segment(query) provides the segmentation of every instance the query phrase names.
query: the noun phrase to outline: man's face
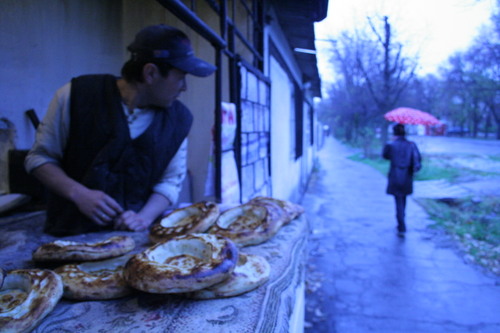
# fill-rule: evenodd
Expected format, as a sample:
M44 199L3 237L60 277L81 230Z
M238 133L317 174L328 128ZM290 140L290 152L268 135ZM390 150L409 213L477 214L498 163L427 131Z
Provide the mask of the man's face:
M186 77L186 73L176 68L172 68L168 73L166 77L159 75L151 86L151 104L162 107L169 107L179 96L182 92L187 90Z

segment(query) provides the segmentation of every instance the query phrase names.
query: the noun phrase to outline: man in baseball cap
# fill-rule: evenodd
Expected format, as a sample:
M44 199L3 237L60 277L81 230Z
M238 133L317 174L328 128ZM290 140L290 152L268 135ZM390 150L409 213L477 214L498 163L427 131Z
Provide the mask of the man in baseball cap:
M176 202L186 172L187 138L192 122L192 113L176 98L187 89L185 75L190 74L200 77L207 77L216 70L214 66L194 56L189 39L183 32L173 27L161 24L146 27L137 33L134 40L128 47L132 57L122 66L121 77L110 75L86 75L74 78L57 91L38 130L36 141L25 161L26 169L41 181L50 190L45 231L55 235L67 235L113 229L138 231L144 230L168 208Z

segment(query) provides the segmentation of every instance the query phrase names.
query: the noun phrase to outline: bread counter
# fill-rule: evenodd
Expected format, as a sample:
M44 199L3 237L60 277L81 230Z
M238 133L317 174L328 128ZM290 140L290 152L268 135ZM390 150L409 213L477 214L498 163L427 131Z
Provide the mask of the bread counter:
M264 256L272 267L269 281L257 289L236 297L209 300L192 300L176 294L151 294L140 292L120 299L101 301L72 301L62 298L52 311L32 332L177 332L232 332L237 333L252 332L302 332L304 311L304 277L307 239L309 228L304 214L285 226L270 240L260 245L244 247L240 252ZM0 265L4 270L43 267L32 262L32 252L42 244L60 239L82 242L93 242L117 235L127 235L133 237L137 245L132 253L140 252L151 245L147 232L128 232L118 231L86 234L61 238L42 233L45 215L41 212L8 217L0 218Z

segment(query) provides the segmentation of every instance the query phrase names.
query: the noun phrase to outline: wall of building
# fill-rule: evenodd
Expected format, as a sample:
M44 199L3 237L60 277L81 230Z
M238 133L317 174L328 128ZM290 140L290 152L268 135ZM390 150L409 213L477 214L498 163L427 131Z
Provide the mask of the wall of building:
M274 197L287 200L293 197L298 182L300 178L298 172L300 168L300 164L295 159L295 152L292 148L291 144L292 138L292 114L294 111L293 90L293 86L286 71L274 57L270 57L270 76L272 81L271 88L271 163L272 193Z
M266 29L266 36L265 40L267 53L265 70L271 81L271 171L273 196L282 199L298 201L309 176L307 160L307 148L303 152L303 156L297 159L295 157L295 138L292 134L295 130L295 103L293 99L294 93L294 82L301 86L301 72L294 58L286 38L281 29L277 18L272 8L269 13L271 20ZM282 60L280 61L270 52L272 45L277 49ZM304 120L303 124L308 124ZM306 108L303 113L306 114Z
M301 192L306 188L310 173L311 173L313 165L313 146L311 146L311 118L310 114L312 111L311 107L308 102L303 102L303 109L304 110L303 117L303 133L304 131L303 140L303 155L301 159L301 173L300 188Z
M121 5L119 1L68 1L8 0L0 1L0 64L0 74L2 78L0 82L0 114L14 123L17 131L16 147L20 149L29 148L34 141L34 129L23 111L33 108L41 118L44 114L46 108L56 89L65 83L72 77L80 74L105 72L115 74L119 72L122 57L121 48Z
M122 43L120 30L121 24L121 1L74 1L2 0L0 4L0 77L0 118L5 118L12 124L13 140L10 145L4 141L0 142L0 149L3 153L0 160L0 168L6 171L8 166L6 153L8 149L29 149L34 141L35 129L25 114L26 109L34 109L41 119L56 89L68 81L71 77L83 74L104 72L115 74L119 72L122 56L121 47ZM1 191L8 191L7 172L2 172L0 176Z

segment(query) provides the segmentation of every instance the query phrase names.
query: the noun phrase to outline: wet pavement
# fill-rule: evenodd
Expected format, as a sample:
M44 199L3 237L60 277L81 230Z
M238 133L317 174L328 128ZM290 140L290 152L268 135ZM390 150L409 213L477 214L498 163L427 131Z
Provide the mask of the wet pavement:
M387 333L410 332L416 333L471 332L500 333L500 279L485 272L478 266L466 263L451 239L440 232L427 228L432 222L422 208L410 196L407 203L407 235L401 239L396 233L395 207L392 196L385 195L386 178L373 168L345 158L354 153L329 137L319 155L319 171L313 175L302 203L306 210L311 229L307 270L306 313L305 333L336 333L379 332Z

